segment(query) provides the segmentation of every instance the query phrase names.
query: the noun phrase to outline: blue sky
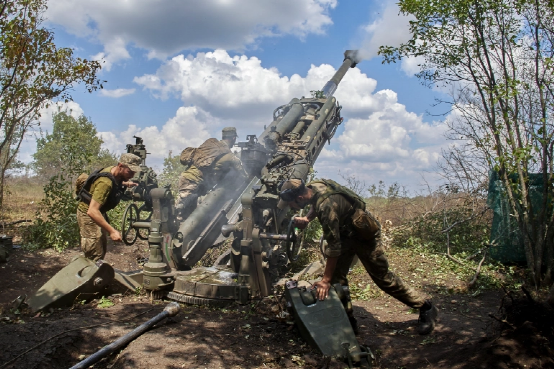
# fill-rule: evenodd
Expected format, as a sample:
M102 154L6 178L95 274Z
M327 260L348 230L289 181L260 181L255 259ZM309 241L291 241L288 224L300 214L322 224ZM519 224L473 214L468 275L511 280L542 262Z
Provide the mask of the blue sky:
M434 99L442 94L421 85L414 75L418 60L406 60L399 64L384 65L376 54L378 45L396 45L408 39L408 20L400 15L393 1L317 0L209 0L201 1L146 0L124 1L102 0L89 1L58 0L49 2L47 26L55 31L56 44L74 48L76 56L103 61L100 78L106 81L103 91L88 94L78 87L73 94L74 101L68 105L75 115L84 114L94 122L108 149L121 154L134 134L142 136L151 154L147 163L158 171L170 149L175 155L188 146L195 146L212 136L219 137L221 128L231 125L237 126L240 139L244 140L247 134L261 134L264 125L270 124L273 110L294 97L309 96L311 90L321 89L341 63L345 49L361 49L366 59L348 72L335 95L343 107L344 123L318 160L316 169L320 175L342 181L339 175L353 175L369 184L382 180L389 184L395 181L416 191L422 183L422 175L432 183L439 183L434 169L442 148L446 148L444 117L426 115L443 113L446 107L432 107ZM21 159L28 161L36 145L31 136L22 148ZM41 124L43 130L51 128L51 109L43 113Z

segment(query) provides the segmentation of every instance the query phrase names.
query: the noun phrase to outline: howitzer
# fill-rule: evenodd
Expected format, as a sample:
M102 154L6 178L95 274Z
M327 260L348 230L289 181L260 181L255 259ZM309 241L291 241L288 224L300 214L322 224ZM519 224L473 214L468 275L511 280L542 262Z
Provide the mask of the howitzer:
M143 199L150 199L153 212L150 219L143 221L138 217L129 223L129 228L140 229L149 228L150 258L144 269L144 288L153 291L171 291L170 297L184 301L211 303L237 300L245 304L252 298L268 296L284 268L299 252L299 239L296 235L288 208L280 210L276 206L279 199L279 184L290 178L307 179L310 171L326 143L330 141L342 121L341 108L333 94L348 69L356 66L357 56L356 51L347 51L342 65L322 89L309 98L296 98L274 110L272 122L259 137L248 135L246 142L239 142L241 160L250 177L246 182L229 172L218 185L210 191L187 219L177 224L174 217L173 196L169 189L152 188ZM210 247L222 239L221 235L232 238L232 246L217 262L212 268L196 268L190 271ZM137 145L128 145L128 150L146 155L143 143L137 137Z
M124 237L133 229L139 236L141 230L148 230L142 236L148 239L150 256L142 271L132 272L115 271L115 280L131 289L141 287L157 296L195 304L223 305L232 302L247 303L254 298L261 298L272 294L272 285L282 277L282 271L298 256L300 240L296 233L291 209L278 209L280 183L291 178L306 180L325 144L331 140L342 121L341 108L333 94L347 71L357 64L357 51L347 51L342 65L324 87L310 98L296 98L274 110L272 122L259 137L248 135L246 142L239 142L241 161L250 178L246 180L229 172L202 200L188 218L180 222L176 220L173 195L169 187L159 188L155 175L144 163L147 153L141 138L136 137L136 145L127 145L127 150L142 157L144 170L137 174L138 185L131 194L132 199L145 202L139 209L134 203L128 207L123 224ZM290 302L297 320L316 311L325 316L342 309L340 299L305 304L309 292L297 291L296 286L288 285ZM334 355L346 357L366 357L367 353L353 343L355 339L348 326L345 336L352 345L347 348L317 341L322 333L307 339L323 352L327 352L324 347L342 347ZM231 248L217 259L212 267L194 267L210 247L221 241L222 237L231 239ZM299 323L312 333L316 320L305 320ZM147 218L141 219L140 209L152 212ZM298 305L301 299L305 306Z
M232 247L212 268L197 268L190 272L177 273L174 288L169 297L184 301L192 299L209 303L219 300L236 300L242 303L271 294L272 286L280 277L280 271L299 250L299 238L295 236L294 227L288 209L277 210L280 183L290 178L307 179L310 171L324 146L334 135L342 120L340 114L341 108L333 94L348 69L356 65L358 54L354 51L347 51L342 65L328 83L311 98L294 98L287 104L275 109L272 122L259 137L250 135L247 142L241 143L241 159L253 179L242 192L239 200L241 209L236 218L221 228L224 236L232 236ZM233 277L229 286L229 272Z

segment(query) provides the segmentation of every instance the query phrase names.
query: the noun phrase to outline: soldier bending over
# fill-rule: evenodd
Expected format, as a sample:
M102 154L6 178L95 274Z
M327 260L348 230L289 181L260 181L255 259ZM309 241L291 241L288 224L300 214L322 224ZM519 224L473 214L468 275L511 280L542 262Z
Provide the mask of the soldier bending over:
M300 228L304 228L317 216L323 228L324 237L328 244L325 252L327 259L323 279L313 284L317 289L317 295L320 300L325 299L332 284L339 283L344 286L348 286L347 275L354 256L357 255L369 275L379 288L405 304L420 311L418 330L418 334L428 334L433 331L438 313L437 309L430 300L425 300L423 296L407 285L389 269L388 262L381 241L381 225L367 210L364 200L352 191L331 180L318 180L305 184L301 179L290 179L282 184L278 208L282 209L288 206L294 209L302 209L310 203L311 207L306 217L295 217L295 224ZM350 303L347 313L356 334L358 329Z
M81 248L85 257L94 261L104 258L107 250L107 233L113 241L122 241L120 232L113 228L109 223L106 213L117 206L124 191L124 187L132 187L138 184L128 181L140 170L141 158L133 154L122 154L117 165L96 170L85 180L82 175L78 178L77 188L81 187L78 193L80 201L78 205L77 217L81 238Z
M180 220L186 219L196 207L198 198L206 193L223 179L224 176L233 168L238 174L246 179L247 175L242 166L241 162L230 149L234 146L237 136L235 127L227 127L222 130L222 140L220 141L215 138L210 138L197 148L187 148L181 153L180 162L188 168L181 174L179 181L179 195L176 206L180 212L179 216Z

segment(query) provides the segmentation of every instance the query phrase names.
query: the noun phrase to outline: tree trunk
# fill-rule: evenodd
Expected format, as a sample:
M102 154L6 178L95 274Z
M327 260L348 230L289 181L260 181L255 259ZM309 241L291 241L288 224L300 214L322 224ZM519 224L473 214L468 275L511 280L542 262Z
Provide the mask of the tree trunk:
M0 211L3 207L3 200L4 190L5 172L5 168L3 167L1 168L0 169Z

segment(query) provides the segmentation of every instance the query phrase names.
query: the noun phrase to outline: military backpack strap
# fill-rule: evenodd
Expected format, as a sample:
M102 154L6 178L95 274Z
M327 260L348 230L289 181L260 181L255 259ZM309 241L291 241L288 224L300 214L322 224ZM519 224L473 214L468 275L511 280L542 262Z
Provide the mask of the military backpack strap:
M352 212L349 215L350 221L350 225L357 235L361 240L374 240L381 228L379 222L370 213L365 210L366 206L365 201L353 191L331 180L318 180L310 183L321 183L327 186L327 190L325 193L321 194L317 201L316 206L319 206L327 198L335 194L341 194L350 202L353 208Z
M319 183L323 184L327 186L327 190L322 194L320 194L316 204L317 208L324 201L329 197L336 194L341 194L350 202L354 209L358 209L365 210L366 206L365 201L358 195L353 191L343 186L332 180L316 180L309 183Z
M84 182L81 187L77 195L77 198L81 201L89 205L92 198L92 197L89 191L91 187L93 182L98 178L98 174L105 168L101 168L92 172Z

